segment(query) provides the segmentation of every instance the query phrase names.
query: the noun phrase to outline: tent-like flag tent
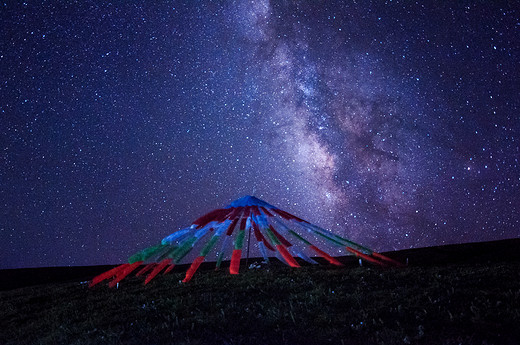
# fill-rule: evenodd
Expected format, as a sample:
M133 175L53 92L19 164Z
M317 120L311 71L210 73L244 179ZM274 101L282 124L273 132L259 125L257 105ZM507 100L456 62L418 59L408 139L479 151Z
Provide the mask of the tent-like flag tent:
M253 196L244 196L224 208L214 210L197 219L188 227L175 232L163 239L159 244L145 249L131 256L127 262L95 277L90 283L91 287L107 279L111 279L109 286L114 286L141 266L146 265L137 271L136 276L145 276L145 285L160 273L166 274L173 269L174 265L178 264L195 248L199 248L199 254L192 262L183 281L188 282L209 254L215 254L216 269L220 268L224 259L231 253L229 269L230 274L238 274L244 244L247 235L247 251L252 246L251 242L256 240L256 245L266 263L274 255L281 261L292 267L301 267L295 256L311 264L317 264L312 255L320 256L333 265L341 267L342 263L314 244L319 239L333 246L345 248L349 252L366 261L383 266L399 266L398 262L361 245L308 222Z

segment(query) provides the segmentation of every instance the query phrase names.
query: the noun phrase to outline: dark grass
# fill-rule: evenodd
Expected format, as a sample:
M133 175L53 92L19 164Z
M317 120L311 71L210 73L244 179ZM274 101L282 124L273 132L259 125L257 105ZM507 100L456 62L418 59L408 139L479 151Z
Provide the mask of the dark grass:
M125 279L118 289L110 289L104 284L89 290L86 283L68 282L31 286L0 292L0 344L302 344L520 344L520 260L516 257L491 260L412 266L396 269L383 269L371 267L353 267L337 268L325 266L292 269L276 265L267 269L251 270L241 267L241 275L235 276L209 270L198 272L190 284L179 284L184 274L179 272L159 277L144 288L140 278Z

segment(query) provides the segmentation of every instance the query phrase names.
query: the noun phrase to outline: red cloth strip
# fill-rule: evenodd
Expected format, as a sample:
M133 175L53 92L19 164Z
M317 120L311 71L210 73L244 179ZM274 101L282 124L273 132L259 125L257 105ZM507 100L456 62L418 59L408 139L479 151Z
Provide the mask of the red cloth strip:
M274 209L272 210L283 218L287 220L291 220L291 217L286 214L283 210L278 209Z
M260 230L256 222L253 221L251 222L254 230L254 234L257 241L261 241L263 236L262 235L260 232Z
M222 211L215 217L214 221L221 222L223 222L232 211L232 209L221 209Z
M143 261L138 261L140 262L135 262L126 267L124 270L120 271L116 277L110 282L108 286L112 288L118 285L117 284L137 268L139 267L142 262Z
M220 222L224 220L227 215L232 212L232 209L216 209L200 217L192 223L197 225L197 228L201 228L203 227L212 221L216 221Z
M245 207L244 217L247 218L251 215L251 206L246 206L248 207Z
M260 216L262 215L258 206L255 205L251 207L252 211L255 216Z
M308 223L308 222L296 216L285 211L282 211L285 213L290 217L295 220L299 222L301 222Z
M367 261L384 267L385 265L386 264L376 259L350 247L346 247L346 248L349 252L354 253L357 257L361 257L363 259Z
M150 270L157 264L155 263L150 263L146 265L145 266L145 267L139 271L136 275L137 276L141 276L143 275Z
M183 281L183 283L185 283L189 282L199 267L202 262L204 261L205 257L203 256L199 256L193 261L190 267L186 273L186 275Z
M94 277L92 281L90 282L89 287L92 287L104 280L107 279L111 278L117 274L118 272L123 270L131 264L126 263L118 266L98 275L99 276Z
M243 206L238 206L240 207L232 208L233 211L227 216L227 219L229 219L233 220L238 217L239 217L241 213L242 213L244 208Z
M299 222L301 222L308 223L308 222L302 219L287 212L283 210L277 209L272 209L282 217L287 220L291 220L293 219Z
M272 250L270 251L275 251L274 247L269 243L265 237L261 232L257 224L253 222L253 227L255 236L258 242L263 241L263 242L267 249Z
M318 254L324 258L330 263L337 266L343 266L343 264L336 259L332 257L327 253L321 250L315 246L313 245L312 245L308 248L310 248L316 252Z
M263 240L264 244L266 247L268 249L272 251L275 251L275 249L268 241L265 237L266 236L263 236Z
M288 264L289 265L292 267L300 267L300 266L297 262L290 254L284 246L280 244L276 246L277 249Z
M226 232L226 235L229 236L232 234L240 218L235 218L229 226Z
M164 275L170 272L175 266L174 264L170 264L163 273L163 275Z
M381 254L376 252L373 252L372 255L373 256L375 257L383 260L393 264L394 265L400 267L404 266L403 264L395 260Z
M159 264L154 267L154 268L150 273L145 280L144 285L148 284L152 279L160 273L163 269L164 268L170 264L171 264L172 260L171 258L169 258L162 260Z
M235 249L232 254L232 256L230 266L230 274L237 274L239 273L239 269L241 256L242 250L238 249Z
M275 236L284 246L289 247L293 245L286 239L276 231L272 225L269 225L269 229L272 231Z
M260 207L261 209L267 216L271 217L275 216L270 212L264 207Z

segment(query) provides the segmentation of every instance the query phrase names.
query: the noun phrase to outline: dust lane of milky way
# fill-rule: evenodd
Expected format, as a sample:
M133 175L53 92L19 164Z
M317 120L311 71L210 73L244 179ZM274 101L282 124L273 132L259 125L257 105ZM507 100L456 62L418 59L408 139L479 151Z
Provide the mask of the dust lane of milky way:
M420 4L396 1L350 4L339 1L315 2L259 0L185 3L116 4L93 1L76 4L13 2L1 4L0 55L0 133L0 206L1 268L119 263L136 251L185 226L209 210L218 208L249 193L310 221L380 251L452 243L519 237L519 137L520 131L519 96L520 18L512 4L480 4L424 2Z

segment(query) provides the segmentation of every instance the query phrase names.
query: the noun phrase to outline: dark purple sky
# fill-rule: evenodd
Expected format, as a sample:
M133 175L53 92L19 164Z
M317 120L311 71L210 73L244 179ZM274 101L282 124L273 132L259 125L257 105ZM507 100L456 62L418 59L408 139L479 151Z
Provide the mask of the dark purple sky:
M179 229L211 209L221 207L246 194L253 194L272 204L379 251L453 243L520 237L520 159L520 23L518 7L501 2L427 2L393 1L355 4L344 1L256 1L117 2L111 5L99 1L57 2L11 1L0 5L0 206L0 268L117 263Z

